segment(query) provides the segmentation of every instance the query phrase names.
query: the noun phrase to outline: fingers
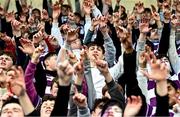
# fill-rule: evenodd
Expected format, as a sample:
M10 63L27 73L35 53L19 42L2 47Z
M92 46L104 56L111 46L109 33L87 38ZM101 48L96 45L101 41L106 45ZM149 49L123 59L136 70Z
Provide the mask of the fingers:
M65 60L64 62L58 64L58 67L63 73L64 74L68 76L72 75L74 73L74 69L68 61L69 60Z

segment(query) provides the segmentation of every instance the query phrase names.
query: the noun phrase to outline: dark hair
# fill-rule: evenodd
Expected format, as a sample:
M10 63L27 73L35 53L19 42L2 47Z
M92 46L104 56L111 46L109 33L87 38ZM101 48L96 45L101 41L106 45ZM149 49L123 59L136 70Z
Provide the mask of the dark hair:
M144 12L142 13L150 13L151 15L151 9L149 8L144 8Z
M45 61L46 60L51 58L51 57L56 55L56 53L54 52L50 52L46 54L43 59L43 63L46 68Z
M32 11L32 13L36 11L41 15L41 12L38 8L34 8Z
M0 51L0 56L5 55L9 56L12 60L13 62L14 65L16 61L15 56L12 52L6 51Z
M6 101L5 100L1 108L1 112L2 110L2 108L6 105L11 103L15 103L20 105L20 103L18 99L13 97L8 98Z
M97 46L101 48L103 52L104 55L105 51L104 46L96 41L93 42L90 42L86 44L88 48L92 46Z
M54 96L50 95L44 95L44 97L42 99L42 103L45 101L49 100L52 101L56 99Z
M102 117L108 107L112 106L116 106L115 105L119 107L121 110L122 108L122 114L124 111L125 105L124 105L120 103L116 100L112 100L112 99L108 101L104 106L101 112L101 115Z
M101 99L96 99L94 103L94 105L92 111L96 111L95 110L98 106L101 110L107 101L108 103L109 99L107 98L99 98Z
M150 47L153 52L154 50L154 45L151 41L147 40L146 39L146 44Z
M80 18L81 21L83 19L80 13L76 12L74 12L74 15Z
M102 93L104 96L107 90L108 92L108 88L106 84L102 89ZM121 91L123 95L123 89L121 85L117 84L117 89L120 93Z
M50 89L52 89L54 83L58 84L58 77L55 77L52 81Z
M167 83L168 83L176 90L178 90L178 85L173 81L169 79L167 79Z

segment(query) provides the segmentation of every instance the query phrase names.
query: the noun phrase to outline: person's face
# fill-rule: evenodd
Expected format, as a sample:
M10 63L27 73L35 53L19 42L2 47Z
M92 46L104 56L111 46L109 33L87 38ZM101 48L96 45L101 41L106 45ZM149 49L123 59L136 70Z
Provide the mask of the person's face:
M1 117L24 117L24 114L22 108L19 104L13 103L9 103L11 104L7 104L2 108Z
M52 101L48 100L44 102L43 103L41 107L40 116L43 117L50 117L52 110L53 110L55 101L53 99Z
M56 66L57 62L56 64L57 60L57 55L54 55L52 56L48 59L46 60L47 70L55 71L56 70Z
M170 70L171 72L171 68L169 60L165 57L163 57L162 59L161 57L161 61L163 64L164 62L167 67L169 72Z
M68 9L66 7L62 7L61 11L62 10L61 12L63 16L68 16Z
M152 13L146 12L143 14L143 17L147 19L148 20L150 20L152 15L150 14Z
M35 18L36 19L40 20L40 15L38 11L34 11L32 14Z
M150 35L150 39L159 39L159 37L158 30L156 29L152 29Z
M89 56L90 60L94 61L97 57L97 59L103 60L104 58L104 56L103 51L101 47L96 45L92 45L94 46L90 46L88 49L88 58ZM95 58L95 57L96 57L96 58Z
M171 106L175 104L176 103L175 99L174 99L177 93L177 92L173 86L169 83L168 82L167 89L168 87L168 92L169 102L169 106Z
M58 87L57 83L53 83L51 91L51 93L55 98L57 96L58 88Z
M102 117L122 117L122 111L118 106L114 105L115 106L111 106L106 109L105 112Z
M81 18L75 15L75 23L79 24L81 20L79 19Z
M11 68L10 67L13 65L13 61L11 57L7 55L3 54L5 55L1 55L0 58L0 68L3 69L7 70Z

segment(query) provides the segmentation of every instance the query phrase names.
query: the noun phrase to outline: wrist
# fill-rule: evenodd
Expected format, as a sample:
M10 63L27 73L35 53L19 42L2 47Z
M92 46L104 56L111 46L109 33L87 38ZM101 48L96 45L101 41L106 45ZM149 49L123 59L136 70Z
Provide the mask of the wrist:
M39 59L32 58L31 61L32 63L37 64L39 61Z
M94 31L95 30L94 26L92 26L88 29L91 31Z
M69 78L59 78L59 82L58 80L60 86L69 86L70 84L70 80L67 79Z

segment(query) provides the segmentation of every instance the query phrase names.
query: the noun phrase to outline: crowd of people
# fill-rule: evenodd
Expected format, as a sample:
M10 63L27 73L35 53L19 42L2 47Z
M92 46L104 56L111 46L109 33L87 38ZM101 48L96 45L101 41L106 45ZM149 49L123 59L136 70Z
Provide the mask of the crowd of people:
M145 7L143 1L138 1L133 7L133 11L127 12L126 7L121 4L121 0L116 0L115 8L112 7L112 0L75 0L75 11L72 10L72 5L70 0L65 5L64 0L59 0L54 3L50 0L43 0L43 11L28 4L26 0L15 0L17 12L12 11L8 13L9 4L11 0L6 0L0 7L0 113L1 117L13 117L36 116L45 117L56 116L103 117L154 116L169 116L180 117L180 59L178 55L180 47L180 0L157 0L157 6L153 6Z

